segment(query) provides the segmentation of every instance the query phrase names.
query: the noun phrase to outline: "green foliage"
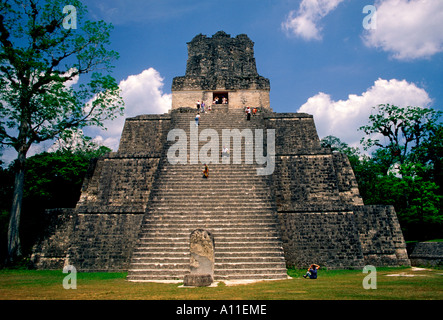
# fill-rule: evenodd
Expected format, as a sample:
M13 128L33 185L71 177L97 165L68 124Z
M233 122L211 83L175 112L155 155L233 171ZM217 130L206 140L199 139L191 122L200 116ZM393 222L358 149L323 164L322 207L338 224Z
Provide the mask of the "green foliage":
M350 147L338 138L329 136L321 140L322 147L329 147L334 151L342 152L348 156L359 186L360 193L366 205L374 204L393 205L396 211L406 239L425 240L443 236L443 215L442 206L443 198L441 190L441 173L442 155L442 125L435 122L433 126L428 126L429 131L422 133L422 141L417 148L413 148L407 153L403 163L398 162L393 165L395 158L392 154L392 149L383 147L376 148L371 156L361 154L358 149Z
M119 57L116 52L105 48L110 44L109 37L113 26L102 21L94 22L82 20L87 11L80 1L75 0L68 2L75 7L80 29L64 29L63 24L65 1L58 0L38 1L0 1L0 99L1 103L0 108L0 143L13 147L18 151L22 148L29 148L31 144L55 138L69 128L80 128L91 125L103 127L103 121L112 119L124 109L118 85L113 77L108 74L102 74L95 71L99 69L109 72L113 69L111 63ZM85 78L76 86L72 84L79 80L80 75Z
M103 147L96 151L89 153L78 151L61 150L51 153L45 152L29 158L26 164L26 177L24 197L24 204L33 202L35 206L35 200L42 204L44 208L74 207L80 195L80 189L91 158L97 157L105 152L109 152L109 148Z
M420 148L422 142L429 138L436 126L442 114L442 112L428 108L415 107L409 106L404 108L388 104L381 104L374 108L377 112L369 116L369 124L358 128L364 132L367 136L360 141L366 150L373 147L377 147L388 150L389 158L387 158L392 166L396 161L401 164L415 156L415 151ZM381 135L384 141L379 140Z
M36 240L44 230L44 210L52 208L66 208L75 207L80 195L83 181L92 159L97 158L111 151L108 147L97 147L94 149L90 148L86 150L78 149L61 149L55 152L45 152L28 158L26 162L27 168L25 178L22 219L20 227L22 235L23 250L27 254ZM14 176L12 165L8 168L0 171L1 177L6 177L0 181L0 195L2 196L0 222L0 256L5 257L6 238L9 215L9 209L11 205L12 191Z
M78 29L68 27L64 24L66 0L0 0L0 145L14 148L18 153L14 168L16 175L11 207L8 248L9 260L21 255L21 248L19 232L23 194L25 165L27 154L32 145L61 137L69 130L92 126L104 127L104 122L123 114L124 105L117 82L110 74L113 68L112 63L119 57L115 51L108 49L112 25L101 21L88 21L84 19L87 14L86 7L78 0L69 1L69 5L75 8Z

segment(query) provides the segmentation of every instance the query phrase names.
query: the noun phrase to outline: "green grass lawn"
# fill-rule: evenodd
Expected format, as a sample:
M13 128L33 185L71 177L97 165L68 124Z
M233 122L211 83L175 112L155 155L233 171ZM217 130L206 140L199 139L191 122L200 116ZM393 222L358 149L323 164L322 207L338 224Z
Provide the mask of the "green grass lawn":
M135 283L126 281L126 273L77 273L77 289L63 289L63 279L68 275L58 271L10 270L0 270L0 300L7 300L443 300L443 270L435 269L400 268L377 268L377 289L363 289L363 279L369 274L365 274L360 270L319 270L319 278L315 280L305 279L301 275L306 271L289 269L288 273L293 279L274 281L266 281L240 285L229 286L222 282L213 287L193 288L186 288L178 284L150 283Z

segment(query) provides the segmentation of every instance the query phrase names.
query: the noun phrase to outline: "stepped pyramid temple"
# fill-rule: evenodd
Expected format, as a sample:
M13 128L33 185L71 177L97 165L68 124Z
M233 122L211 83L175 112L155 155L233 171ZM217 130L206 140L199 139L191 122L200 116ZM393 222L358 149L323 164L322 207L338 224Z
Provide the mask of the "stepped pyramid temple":
M346 156L321 147L313 117L309 114L272 112L270 100L270 81L258 74L254 54L254 44L245 34L233 37L221 31L210 37L198 34L188 45L186 75L172 79L172 108L167 114L143 115L126 119L118 151L109 153L91 164L76 208L47 210L48 230L44 238L35 246L32 261L39 269L59 269L71 264L78 271L125 271L129 281L182 281L191 273L203 269L217 281L287 279L286 267L307 268L312 262L327 268L362 268L367 265L380 266L410 265L403 236L393 206L364 206L351 165ZM202 103L199 121L196 125L197 103ZM247 106L254 111L248 120L245 110ZM202 174L206 163L210 171L207 178Z

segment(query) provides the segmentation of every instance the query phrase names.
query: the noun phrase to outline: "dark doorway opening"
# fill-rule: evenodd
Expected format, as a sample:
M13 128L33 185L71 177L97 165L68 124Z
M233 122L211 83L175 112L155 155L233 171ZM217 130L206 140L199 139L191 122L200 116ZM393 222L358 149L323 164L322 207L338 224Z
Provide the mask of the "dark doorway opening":
M213 104L228 104L229 102L229 96L228 92L213 92Z

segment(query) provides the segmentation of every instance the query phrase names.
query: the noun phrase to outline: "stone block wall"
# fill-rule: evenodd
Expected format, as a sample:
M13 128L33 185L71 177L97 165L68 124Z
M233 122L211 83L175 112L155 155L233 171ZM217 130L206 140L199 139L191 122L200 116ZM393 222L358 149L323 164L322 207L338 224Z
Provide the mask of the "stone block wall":
M80 199L77 205L77 211L83 213L103 212L112 213L141 213L145 211L160 160L163 154L163 150L171 124L171 116L167 115L145 115L127 119L123 130L118 152L109 154L92 163L88 174L84 182Z
M384 266L410 265L406 248L403 236L394 208L391 206L374 205L372 206L356 206L352 209L355 215L363 253L365 258L365 265Z
M270 99L268 90L256 90L253 89L249 90L237 90L228 92L229 98L229 109L240 109L249 106L249 107L270 108ZM205 101L206 107L213 103L213 92L218 91L208 91L202 90L198 91L192 90L186 90L182 91L172 91L172 109L176 109L182 107L187 107L196 108L196 101Z
M275 197L277 207L279 211L304 211L308 207L315 211L315 208L324 205L329 206L334 203L341 206L340 193L336 181L336 176L331 155L299 155L297 156L276 156L276 164L273 179L273 186Z
M393 207L383 206L364 206L360 196L354 174L346 156L321 148L312 115L302 114L276 114L267 109L262 109L258 120L265 129L276 129L276 158L274 174L266 179L271 197L271 205L275 207L287 265L304 268L314 263L330 268L359 268L365 265L409 265L403 236ZM162 163L166 163L167 132L181 121L175 114L196 112L194 108L179 108L168 115L154 116L144 116L128 119L123 132L119 150L93 162L84 183L82 195L76 209L54 218L56 227L46 242L42 241L36 249L34 259L37 266L60 267L68 262L81 271L127 271L130 259L151 194L157 183L157 179ZM67 259L62 259L65 251ZM229 112L224 109L219 112Z
M163 115L144 115L126 119L121 138L118 153L119 155L134 156L156 157L157 158L161 156L163 149L163 145L170 129L171 121L171 114L165 114Z
M171 114L162 115L144 115L127 119L123 130L118 152L110 154L96 161L95 167L90 170L92 172L85 180L81 197L77 205L72 225L75 236L69 249L67 261L79 270L88 271L127 271L133 248L137 239L143 218L158 171L159 165L165 155L164 149L171 124Z
M278 212L278 218L282 233L283 246L287 265L299 268L307 268L310 264L315 263L331 269L338 268L359 268L364 266L364 258L354 216L352 212Z
M72 223L75 212L73 208L68 209L48 209L45 213L45 222L46 228L45 233L42 238L37 242L33 248L33 253L30 260L33 266L38 269L55 270L63 269L66 263L66 258L68 250L72 243L73 233Z
M185 76L175 77L172 83L173 111L162 115L144 115L127 119L123 130L118 152L109 154L97 160L92 161L82 189L82 194L75 210L69 210L53 218L54 228L48 241L36 248L35 258L37 263L57 266L67 262L84 271L113 271L126 270L152 191L159 186L159 173L166 162L166 152L169 145L166 134L176 125L183 125L175 115L181 113L195 113L197 100L204 101L209 106L212 102L214 92L228 95L229 105L216 105L215 112L227 112L231 109L256 106L261 110L253 121L258 128L275 129L275 173L262 181L269 189L270 207L275 208L284 245L287 265L305 268L314 263L333 268L348 267L360 267L368 263L387 265L408 263L403 237L393 208L380 206L364 206L351 166L346 156L321 147L313 116L302 113L272 113L269 99L270 81L258 74L253 50L254 44L245 34L233 38L220 30L210 38L200 34L188 43L188 58ZM67 261L60 258L63 252L67 252ZM234 122L236 126L242 127L241 122ZM238 117L241 112L233 112Z
M61 209L62 214L53 214L52 221L47 222L50 235L35 246L33 257L34 264L37 268L48 269L60 269L66 264L71 264L81 271L124 271L128 269L133 247L140 231L140 227L164 151L168 132L171 125L171 115L145 115L128 119L125 124L118 152L112 152L99 159L93 159L83 184L81 197L75 209Z
M354 174L353 170L348 158L345 154L337 153L333 153L332 156L333 164L335 171L337 179L337 185L339 192L341 200L345 203L351 203L354 205L364 205L362 197L360 195L357 181Z
M201 34L196 36L188 45L188 58L185 76L174 77L172 84L172 109L183 107L195 107L196 100L205 101L207 106L213 102L213 92L228 92L230 109L242 108L246 106L270 108L270 80L258 74L254 54L254 43L244 34L233 37L221 31L210 37Z
M261 108L270 108L270 99L269 90L249 89L251 90L241 90L235 91L229 94L229 108L234 109L249 107L254 108L252 107Z
M325 153L321 149L320 142L314 122L313 116L307 114L297 113L293 114L281 113L269 113L264 117L265 127L268 129L275 129L276 139L275 143L276 147L276 155L312 154Z
M78 271L89 272L119 272L128 270L133 248L137 240L141 223L143 218L143 214L110 214L106 213L84 214L79 213L74 216L72 221L73 235L70 246L67 253L67 259L66 263L75 266Z
M443 267L443 242L420 242L418 243L414 243L409 245L411 265L415 266L434 267Z
M101 212L116 213L142 213L145 211L160 158L132 157L119 157L117 153L113 155L99 159L95 167L94 174L88 181L85 181L80 199L77 205L77 211L85 213Z
M269 113L263 118L267 129L276 129L276 162L274 174L270 180L271 189L274 197L284 245L285 257L288 265L304 268L315 262L330 268L353 267L361 267L368 264L393 266L409 264L402 233L393 207L379 206L364 206L352 168L346 155L332 152L328 149L321 148L320 143L312 116L304 114L277 114Z
M214 75L241 76L257 76L256 63L253 50L254 44L247 35L243 34L239 35L234 38L222 31L220 31L210 37L200 34L196 36L187 44L188 48L188 58L186 71L186 75L191 76L210 76Z
M34 246L31 262L36 269L59 270L68 265L72 265L79 271L86 272L90 271L95 272L119 272L128 270L132 250L137 239L143 214L110 214L104 213L80 214L73 209L55 209L47 210L48 220L47 224L48 228L45 237Z

